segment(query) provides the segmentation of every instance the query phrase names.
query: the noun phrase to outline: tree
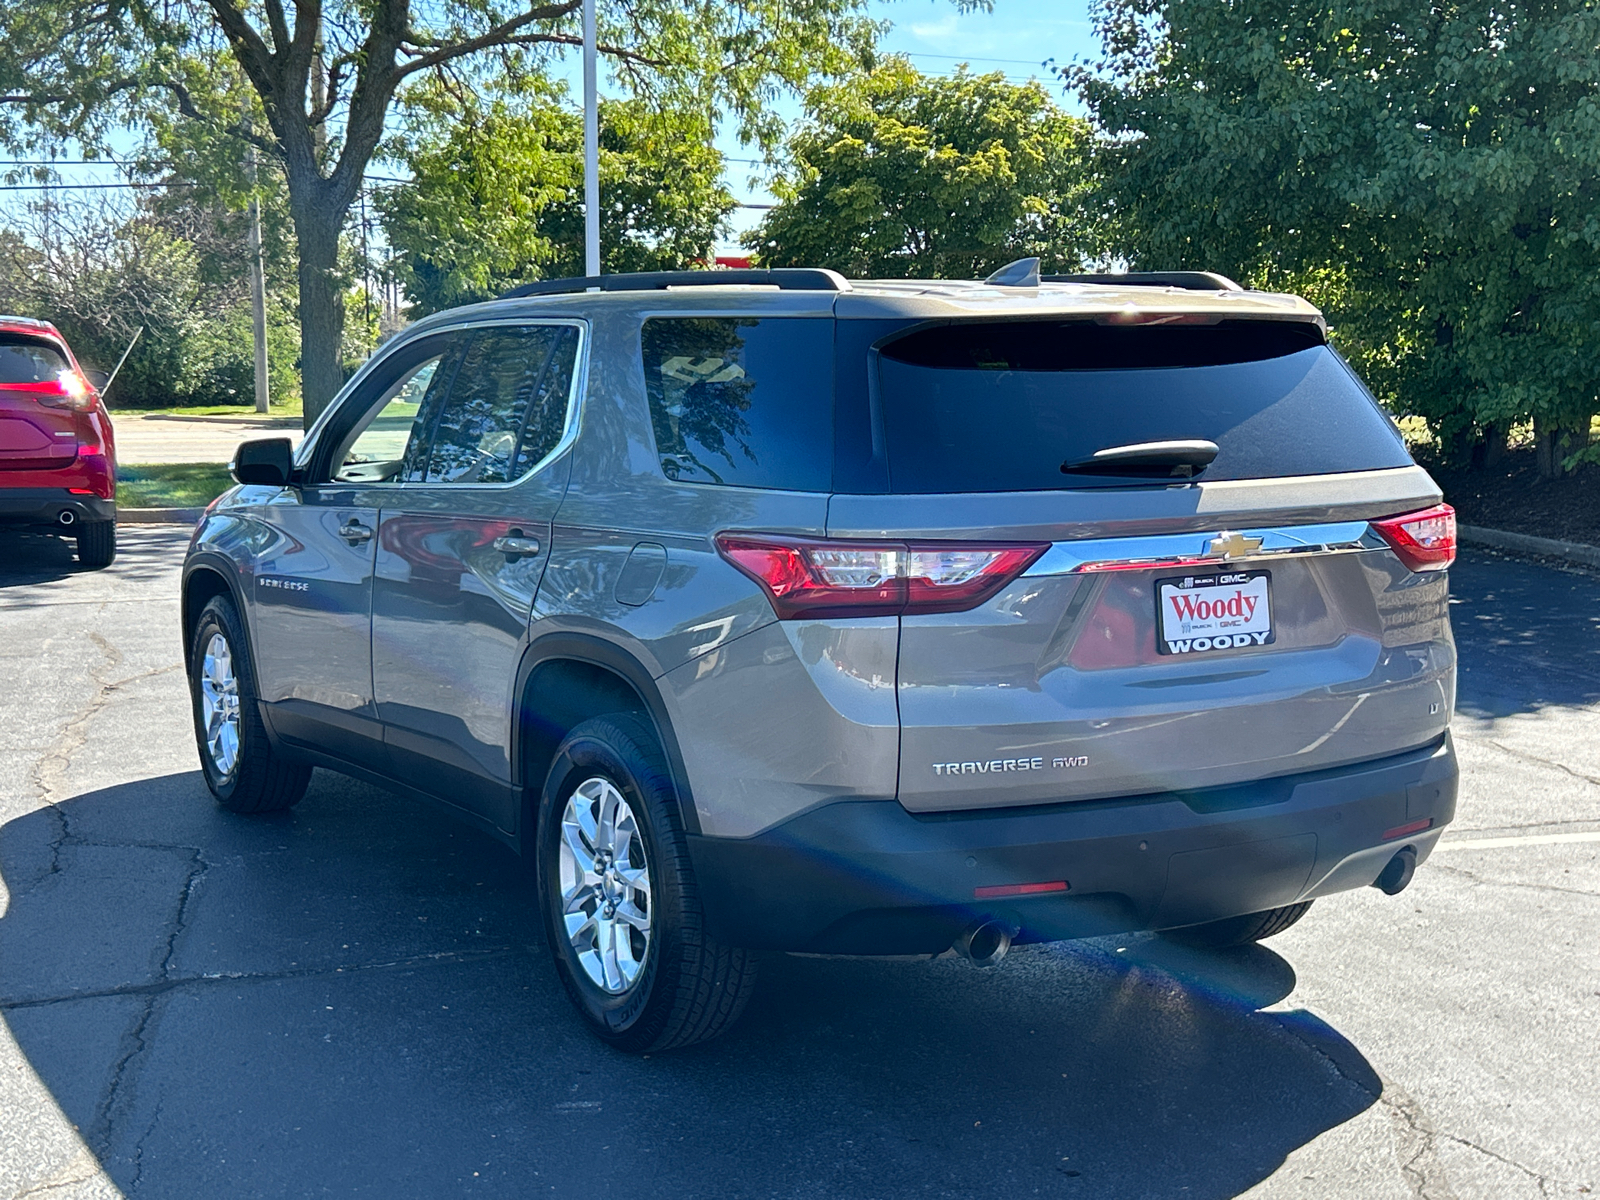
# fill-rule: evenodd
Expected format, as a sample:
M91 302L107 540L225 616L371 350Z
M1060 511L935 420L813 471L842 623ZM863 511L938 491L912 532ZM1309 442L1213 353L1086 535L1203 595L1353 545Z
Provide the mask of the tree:
M491 57L513 70L525 69L536 54L580 43L575 21L582 0L535 0L507 8L490 0L424 6L408 0L295 0L291 14L279 0L246 6L234 0L132 0L84 5L77 0L0 0L0 27L6 31L0 62L0 138L15 146L63 136L97 148L118 125L145 128L156 115L201 128L227 162L238 164L248 144L273 161L284 178L297 244L303 392L309 422L343 383L339 349L344 318L339 236L383 133L391 104L405 85L429 73L450 75L464 87ZM770 140L776 133L770 102L778 88L804 86L821 74L843 71L867 55L876 26L857 15L863 0L607 0L599 10L600 43L627 89L664 107L694 107L712 119L730 113L748 136ZM249 87L243 112L229 81L241 76Z
M407 129L389 143L386 154L406 168L413 181L381 192L378 201L389 243L401 254L396 266L411 301L421 313L494 297L520 282L583 273L582 120L561 89L536 79L485 103L440 87L413 99ZM601 103L600 183L603 266L608 271L680 269L710 257L713 241L736 203L720 180L723 159L711 145L709 122L691 112L652 113L637 99Z
M747 240L765 265L827 266L855 276L979 277L1018 257L1039 255L1047 270L1075 270L1097 253L1096 222L1087 216L1092 193L1086 158L1091 144L1087 124L1057 108L1039 83L1011 84L999 73L972 75L962 66L952 78L925 77L901 58L889 58L867 75L810 92L805 121L787 143L793 165L773 185L780 202Z
M241 215L213 205L195 204L189 189L146 193L134 201L43 199L12 215L16 227L0 232L0 310L49 319L61 329L82 361L109 370L139 334L111 395L114 404L133 407L244 402L252 394L253 352L245 264L246 235ZM279 396L291 391L295 333L291 314L281 300L269 306L269 339L274 345L274 390Z
M1406 0L1102 0L1094 14L1106 53L1099 65L1068 70L1104 137L1102 156L1117 249L1138 267L1217 269L1259 285L1301 289L1327 309L1337 337L1397 411L1422 416L1448 448L1502 448L1511 423L1532 419L1547 475L1580 451L1600 399L1600 361L1592 351L1600 323L1600 12L1589 0L1419 5Z

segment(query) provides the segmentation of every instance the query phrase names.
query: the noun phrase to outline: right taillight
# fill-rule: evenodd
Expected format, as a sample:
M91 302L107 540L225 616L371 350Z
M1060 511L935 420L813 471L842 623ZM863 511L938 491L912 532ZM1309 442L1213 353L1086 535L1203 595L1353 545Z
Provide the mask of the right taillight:
M1048 550L1048 544L987 543L849 542L728 533L715 538L722 557L762 586L780 619L871 616L965 611L983 604Z
M1449 504L1441 504L1428 509L1371 522L1372 528L1382 536L1405 565L1414 572L1448 569L1456 557L1457 540L1455 510Z

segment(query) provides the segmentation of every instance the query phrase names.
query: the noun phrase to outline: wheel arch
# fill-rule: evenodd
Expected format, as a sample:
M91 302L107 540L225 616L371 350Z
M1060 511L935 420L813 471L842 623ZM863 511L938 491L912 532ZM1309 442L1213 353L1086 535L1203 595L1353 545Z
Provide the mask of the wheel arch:
M191 668L193 632L201 612L209 601L220 595L228 596L235 607L251 661L255 662L248 616L237 579L229 566L221 566L207 558L194 559L186 566L181 586L180 619L186 672Z
M682 756L665 702L648 671L634 657L605 640L584 634L552 634L535 642L525 654L518 672L513 771L523 787L524 799L519 837L525 842L536 831L534 817L545 779L561 740L581 721L613 711L636 712L652 726L671 770L684 830L698 834L700 827Z

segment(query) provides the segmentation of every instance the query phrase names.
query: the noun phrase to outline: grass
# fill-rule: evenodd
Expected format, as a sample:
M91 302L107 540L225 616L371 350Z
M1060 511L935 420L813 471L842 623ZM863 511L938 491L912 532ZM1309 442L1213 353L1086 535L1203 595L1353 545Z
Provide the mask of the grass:
M116 499L119 506L129 508L201 508L234 484L226 466L219 464L185 464L142 464L119 467Z
M246 404L235 404L165 407L124 407L111 403L110 408L113 419L120 413L147 415L207 416L233 416L300 417L304 414L301 398L297 395L288 398L282 403L273 401L267 414L256 414L253 402Z

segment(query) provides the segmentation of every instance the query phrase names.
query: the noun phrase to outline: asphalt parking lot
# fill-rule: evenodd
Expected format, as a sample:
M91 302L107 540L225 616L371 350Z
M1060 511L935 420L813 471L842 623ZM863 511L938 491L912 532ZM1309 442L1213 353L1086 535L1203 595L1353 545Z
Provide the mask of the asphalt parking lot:
M531 887L510 852L430 809L322 771L293 814L248 820L216 809L197 772L181 663L176 582L187 531L150 526L124 529L122 557L107 572L79 572L66 542L0 533L0 1197L466 1196L787 1197L1330 1197L1518 1200L1600 1188L1600 578L1467 552L1452 576L1462 668L1456 738L1464 773L1458 820L1409 890L1392 900L1371 889L1324 901L1296 928L1262 946L1214 955L1180 950L1147 935L1016 950L996 972L953 961L772 960L744 1021L722 1042L639 1060L593 1043L570 1011L538 940Z

